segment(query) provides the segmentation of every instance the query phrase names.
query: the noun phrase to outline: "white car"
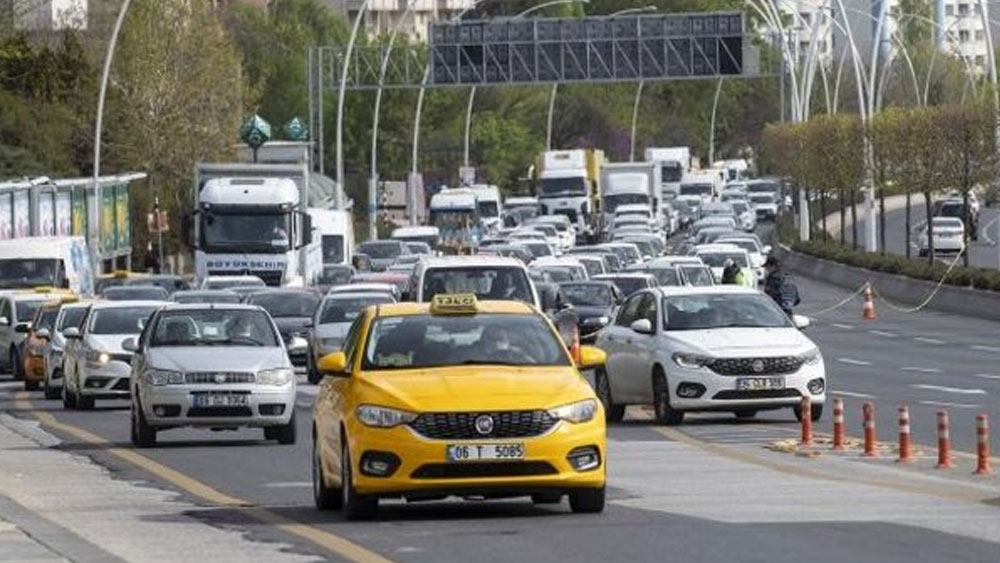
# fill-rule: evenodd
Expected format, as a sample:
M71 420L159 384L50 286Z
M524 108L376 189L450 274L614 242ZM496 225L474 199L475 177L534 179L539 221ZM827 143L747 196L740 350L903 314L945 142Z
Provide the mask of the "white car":
M567 269L571 275L571 278L575 281L584 281L588 280L590 276L587 267L579 260L577 256L568 256L552 257L540 257L534 260L530 265L531 269L541 269L547 267L557 267Z
M764 267L765 260L771 249L768 245L761 247L759 240L755 237L738 237L722 236L714 241L714 244L727 244L739 247L747 251L749 255L751 268L753 269L758 282L762 282L766 274Z
M730 286L653 288L633 294L619 309L616 319L597 335L596 345L607 353L606 367L596 373L595 388L610 421L620 421L627 405L653 405L657 420L665 424L680 424L688 411L727 411L747 419L762 410L792 408L801 417L799 406L803 396L811 399L811 418L815 421L821 417L827 389L824 361L819 349L801 330L808 325L808 319L797 316L789 319L768 296L754 290Z
M545 215L534 218L530 223L552 225L556 229L561 249L563 251L567 250L575 246L576 242L576 230L570 219L565 215L558 214L554 215Z
M282 444L294 444L296 440L296 377L280 334L267 312L260 307L248 305L194 304L188 305L174 304L159 310L149 319L149 327L139 339L129 338L124 344L125 349L135 354L131 372L131 440L138 447L150 447L156 444L158 432L169 428L194 427L217 429L235 429L241 427L264 428L264 438L276 440Z
M76 302L63 304L60 308L50 333L50 337L44 346L44 355L45 379L43 387L46 391L45 399L59 399L62 395L64 376L63 371L64 365L63 361L66 342L64 331L71 327L78 327L90 303Z
M748 202L740 200L730 202L732 205L740 226L745 232L752 232L756 229L757 223L757 217L755 212Z
M776 220L778 213L778 203L774 194L765 192L753 193L749 194L749 199L754 209L758 222L763 221L768 221L772 222Z
M721 282L726 260L731 259L742 270L747 287L755 288L758 281L758 277L750 262L750 256L746 250L730 244L710 244L695 247L695 255L711 268L717 282Z
M65 408L87 410L94 408L95 400L114 399L127 399L130 395L129 381L131 370L132 352L123 347L124 340L140 335L153 312L168 303L152 301L121 301L117 302L97 302L89 306L79 326L66 328L62 333L66 341L63 358L64 387L63 402Z
M933 217L933 240L935 253L961 253L965 248L965 228L962 220L954 217ZM928 240L928 228L924 225L918 239L919 256L926 256L930 251L930 246Z

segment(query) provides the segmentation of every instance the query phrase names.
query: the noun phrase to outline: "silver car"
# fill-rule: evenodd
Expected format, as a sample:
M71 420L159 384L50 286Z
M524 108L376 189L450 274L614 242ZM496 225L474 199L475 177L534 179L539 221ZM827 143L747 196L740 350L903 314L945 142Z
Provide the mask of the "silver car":
M135 354L131 376L131 440L138 448L155 446L158 431L179 427L198 427L216 430L243 427L263 427L265 439L273 439L282 444L294 444L296 439L295 401L296 397L296 379L283 342L273 321L264 309L252 305L174 304L155 313L140 338L127 341L124 346Z
M317 366L321 357L342 349L344 340L350 327L362 311L368 306L396 302L393 297L384 293L372 292L360 292L356 293L338 293L325 296L312 319L309 335L309 352L307 370L309 383L318 383L322 378Z
M45 377L44 386L46 399L58 399L62 396L64 373L63 357L66 340L63 332L70 327L79 328L80 323L90 303L77 302L64 304L59 310L53 326L54 330L50 330L50 337L44 347L44 357Z

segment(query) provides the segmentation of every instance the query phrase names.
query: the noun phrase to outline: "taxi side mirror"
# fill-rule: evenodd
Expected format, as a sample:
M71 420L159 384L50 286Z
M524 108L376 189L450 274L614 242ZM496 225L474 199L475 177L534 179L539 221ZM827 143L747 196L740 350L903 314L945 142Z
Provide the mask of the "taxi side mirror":
M579 350L579 358L577 362L577 367L583 369L599 367L605 364L606 360L606 353L602 350L596 347L590 346L581 346Z
M320 359L317 367L321 374L329 376L339 376L343 377L349 375L347 372L347 360L346 355L343 351L339 351L324 356Z

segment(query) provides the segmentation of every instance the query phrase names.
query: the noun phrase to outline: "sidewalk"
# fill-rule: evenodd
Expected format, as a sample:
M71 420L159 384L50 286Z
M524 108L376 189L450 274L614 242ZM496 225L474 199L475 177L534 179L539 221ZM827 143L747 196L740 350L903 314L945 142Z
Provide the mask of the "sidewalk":
M209 509L182 500L176 494L147 485L114 479L107 470L86 458L52 448L60 441L33 423L0 413L0 563L72 561L76 563L160 562L181 563L264 561L279 563L304 563L318 558L292 553L290 545L250 540L238 526L217 527L199 520L196 513Z

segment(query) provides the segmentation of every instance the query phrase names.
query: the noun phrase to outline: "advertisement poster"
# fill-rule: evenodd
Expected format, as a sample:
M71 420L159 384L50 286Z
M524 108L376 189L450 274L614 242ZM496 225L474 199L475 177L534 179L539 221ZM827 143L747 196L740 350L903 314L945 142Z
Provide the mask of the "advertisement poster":
M25 190L14 193L14 238L31 237L30 222L30 207L29 192Z
M51 236L55 235L55 211L53 199L54 193L39 193L38 217L39 225L38 236Z
M115 201L117 244L116 248L121 249L126 249L131 246L131 212L129 194L129 188L127 184L123 184L115 187L115 193L116 197Z
M13 235L13 223L12 216L13 210L11 193L0 194L0 239L10 239Z
M55 194L55 211L57 234L59 236L69 236L72 231L72 205L70 192L59 192Z
M72 193L72 236L87 236L87 221L86 196L84 190L74 190Z
M115 191L113 187L106 186L102 189L101 196L100 243L99 248L105 252L114 250L116 241L115 222Z

